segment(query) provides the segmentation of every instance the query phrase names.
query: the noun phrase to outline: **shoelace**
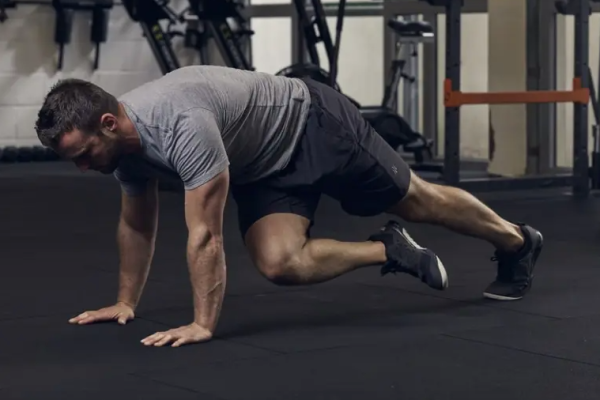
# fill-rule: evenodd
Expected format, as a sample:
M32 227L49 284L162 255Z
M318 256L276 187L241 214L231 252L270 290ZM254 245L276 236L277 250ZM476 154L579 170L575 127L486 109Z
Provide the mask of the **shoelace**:
M408 239L402 233L402 238L393 242L387 244L394 246L401 246L405 248L405 250L397 250L404 258L403 262L409 265L418 265L418 259L415 259L414 253L415 249ZM385 275L389 273L395 274L400 273L407 273L416 277L419 277L420 271L407 268L395 262L387 262L381 269L381 276ZM386 231L391 230L390 226L387 225L379 231L385 234ZM390 231L389 235L390 239L394 237L395 233ZM396 229L399 233L401 228Z

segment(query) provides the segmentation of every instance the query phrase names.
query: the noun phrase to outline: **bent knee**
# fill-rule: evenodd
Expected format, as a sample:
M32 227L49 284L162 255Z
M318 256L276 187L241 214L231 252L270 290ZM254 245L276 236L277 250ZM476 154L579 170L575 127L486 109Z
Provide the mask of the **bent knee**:
M303 248L307 240L306 232L310 223L307 219L287 214L275 214L265 217L251 228L246 235L246 244L255 265L263 276L277 285L292 285L301 283L302 263Z
M301 280L301 273L300 250L288 249L281 249L275 250L271 249L268 253L264 253L254 259L254 263L264 277L276 285L287 286L299 284Z

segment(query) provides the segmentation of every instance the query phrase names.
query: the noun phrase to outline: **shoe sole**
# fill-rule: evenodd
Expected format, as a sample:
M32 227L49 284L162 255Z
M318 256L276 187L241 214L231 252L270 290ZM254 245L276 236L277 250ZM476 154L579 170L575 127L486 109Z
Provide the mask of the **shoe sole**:
M409 241L414 247L420 251L428 252L432 257L435 261L435 266L432 267L438 270L437 271L441 277L442 283L441 287L428 285L430 287L437 290L445 290L448 286L448 275L444 266L442 262L436 254L432 251L428 249L423 247L416 242L404 228L400 229L394 226L392 229Z
M445 268L442 262L437 255L435 255L436 265L437 268L442 280L442 286L441 288L435 287L432 288L439 290L443 290L447 288L448 286L448 276ZM432 254L434 253L430 251Z
M531 272L530 284L527 290L520 296L504 296L486 292L482 293L484 297L489 299L503 301L510 301L519 300L523 298L526 293L530 290L533 283L534 274L534 270L539 256L543 247L544 238L542 234L538 232L538 235L540 239L540 243L534 252L533 259L533 268Z
M485 298L494 300L503 301L512 301L519 300L523 298L523 296L517 297L510 297L498 295L490 293L484 292L483 295Z

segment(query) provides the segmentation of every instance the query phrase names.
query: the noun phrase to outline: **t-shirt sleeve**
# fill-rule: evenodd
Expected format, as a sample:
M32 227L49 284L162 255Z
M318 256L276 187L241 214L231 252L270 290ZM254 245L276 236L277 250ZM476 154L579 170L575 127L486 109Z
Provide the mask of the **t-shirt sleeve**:
M214 116L209 110L195 108L182 113L179 117L173 128L172 136L166 145L166 152L169 162L180 177L186 190L192 190L206 183L229 167L229 161L222 138L221 133Z

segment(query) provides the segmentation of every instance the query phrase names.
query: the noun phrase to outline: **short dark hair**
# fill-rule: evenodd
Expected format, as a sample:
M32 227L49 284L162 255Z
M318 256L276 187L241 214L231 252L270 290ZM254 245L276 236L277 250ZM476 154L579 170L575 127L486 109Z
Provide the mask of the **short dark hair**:
M117 116L119 108L119 102L114 96L108 93L98 86L90 82L78 79L63 79L53 86L47 95L39 112L35 127L39 140L44 146L51 147L57 144L62 134L77 129L86 134L96 133L100 127L100 118L105 113L112 113Z

